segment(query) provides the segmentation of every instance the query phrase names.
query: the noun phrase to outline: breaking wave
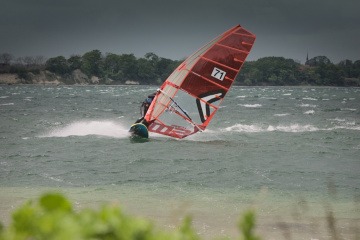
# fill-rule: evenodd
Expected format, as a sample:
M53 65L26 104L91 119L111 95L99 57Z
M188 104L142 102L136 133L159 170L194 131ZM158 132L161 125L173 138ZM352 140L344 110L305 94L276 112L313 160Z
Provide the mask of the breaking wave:
M235 125L222 129L221 130L221 131L230 132L240 132L251 133L272 132L280 132L295 133L308 132L325 131L329 131L339 129L356 130L360 130L360 126L338 126L327 128L319 128L309 124L305 125L296 124L284 125L273 126L273 125L264 126L255 124L248 125L244 124L235 124Z

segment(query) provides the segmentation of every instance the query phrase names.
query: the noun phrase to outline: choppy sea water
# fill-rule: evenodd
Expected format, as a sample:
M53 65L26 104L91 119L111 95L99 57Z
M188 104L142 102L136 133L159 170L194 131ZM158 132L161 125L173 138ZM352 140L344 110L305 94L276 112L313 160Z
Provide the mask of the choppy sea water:
M140 143L132 141L128 134L128 128L140 115L139 105L144 98L157 88L149 86L0 86L0 221L8 223L11 210L28 199L34 199L45 191L54 190L63 192L79 207L95 207L105 202L117 202L128 212L155 220L161 227L170 228L176 227L185 215L192 215L195 227L201 235L210 238L217 236L237 236L236 224L241 213L248 208L254 208L258 218L258 233L266 239L332 239L334 234L344 239L355 239L360 236L360 212L359 208L360 182L360 88L300 87L234 87L227 95L219 111L206 131L182 140L177 140L152 134L149 141ZM337 220L335 233L328 229L329 217L332 213Z

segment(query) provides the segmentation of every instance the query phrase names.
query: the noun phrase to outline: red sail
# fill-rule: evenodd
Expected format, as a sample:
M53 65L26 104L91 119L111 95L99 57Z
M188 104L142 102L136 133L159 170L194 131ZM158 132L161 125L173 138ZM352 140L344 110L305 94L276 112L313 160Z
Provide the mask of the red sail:
M159 92L152 103L145 117L146 120L151 123L149 127L149 131L177 138L182 138L203 130L207 127L234 81L251 49L255 40L256 36L238 25L222 34L204 46L189 57L181 64L177 68L162 85Z

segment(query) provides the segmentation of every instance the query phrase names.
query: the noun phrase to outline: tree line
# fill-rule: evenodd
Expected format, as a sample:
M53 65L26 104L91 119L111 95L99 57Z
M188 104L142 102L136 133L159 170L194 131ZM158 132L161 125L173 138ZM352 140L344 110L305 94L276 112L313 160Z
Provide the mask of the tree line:
M243 68L238 76L238 82L244 85L302 85L335 86L360 86L360 60L354 61L348 60L344 60L337 64L333 64L326 56L317 56L306 61L304 65L297 62L292 59L286 59L282 57L267 57L261 58L256 61L249 62L245 62Z
M68 58L63 56L59 56L47 59L41 56L19 58L15 59L11 54L6 53L0 54L0 73L16 73L21 78L25 78L30 71L35 74L41 71L46 70L59 75L63 77L70 76L74 70L80 70L89 77L94 76L104 79L110 79L113 84L123 84L129 80L138 82L141 84L161 84L183 60L173 60L157 56L155 53L146 53L144 57L138 58L133 54L119 54L109 53L103 54L98 50L93 50L81 55L73 55ZM239 85L256 86L287 85L350 86L360 86L360 61L343 60L337 64L332 63L326 56L317 56L306 61L306 64L301 64L291 59L287 59L283 57L267 57L261 58L255 61L249 61L245 62L240 73L237 77L235 84Z
M36 74L43 70L46 70L59 75L65 78L71 75L73 71L79 69L89 77L94 76L104 79L111 79L112 84L122 84L129 80L138 82L141 84L159 84L182 62L160 57L153 53L147 53L141 58L136 58L134 54L119 54L109 53L103 54L98 50L93 50L81 55L73 55L68 58L61 56L50 58L45 61L35 61L40 59L40 57L28 57L15 59L10 53L0 54L0 73L14 73L18 74L20 78L26 78L26 74L29 72Z

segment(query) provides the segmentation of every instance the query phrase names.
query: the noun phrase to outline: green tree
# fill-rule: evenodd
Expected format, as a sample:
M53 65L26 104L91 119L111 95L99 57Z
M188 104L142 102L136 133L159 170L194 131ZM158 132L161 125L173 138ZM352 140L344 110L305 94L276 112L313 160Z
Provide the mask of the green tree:
M252 85L258 85L258 82L261 82L263 78L262 73L255 65L257 63L253 61L249 61L244 63L239 74L238 75L235 84L251 86Z
M158 78L156 81L157 85L167 79L170 75L181 63L181 61L174 61L170 59L164 58L160 58L156 66L156 71Z
M69 73L69 66L68 66L66 58L62 56L58 56L58 57L51 58L47 60L45 65L47 70L57 74L63 75Z
M316 69L317 68L304 66L305 67L300 68L299 71L298 77L297 77L300 84L320 85L321 83L320 75L316 73Z
M299 64L291 59L286 59L282 57L267 57L256 60L257 61L246 64L245 62L243 72L239 77L240 82L245 82L245 79L247 84L252 83L261 83L267 85L283 85L287 84L290 85L294 85L298 84L297 76L299 75Z
M91 76L96 76L101 77L103 73L102 68L102 55L100 51L98 50L93 50L91 51L86 53L82 56L82 60L81 69L84 73L90 77Z
M358 60L354 62L353 65L353 70L354 68L353 73L353 77L355 78L359 78L360 80L360 60Z
M317 56L315 57L310 59L304 64L310 66L315 66L331 64L331 61L325 56Z
M148 77L147 78L147 83L155 83L159 82L160 77L158 76L161 74L161 70L159 73L158 64L161 59L161 58L154 53L150 52L148 54L147 52L144 56L147 61L147 69L146 69ZM139 72L143 72L140 68L142 67L140 66L138 66L138 70ZM142 60L142 64L144 63ZM152 71L151 73L148 71ZM138 63L140 63L139 61Z
M137 74L137 60L134 54L123 54L121 55L120 56L119 63L120 69L124 75L124 80L134 80L138 79Z
M319 74L321 81L321 85L334 86L343 86L344 84L344 78L341 74L341 71L339 67L331 63L329 64L322 64L318 65L315 71L318 75Z
M81 68L82 60L81 56L77 55L73 55L67 60L70 71L77 70L75 69L79 69Z
M116 54L111 53L107 53L105 58L104 61L104 72L105 76L117 81L121 81L124 80L124 74L121 68L121 56Z
M148 53L147 53L144 55L145 59L146 59L151 62L151 64L155 67L159 61L161 59L154 53L150 52Z
M153 63L147 59L145 58L139 58L137 62L137 67L138 69L137 74L138 80L142 82L143 83L152 83L154 82L156 78L155 67Z

